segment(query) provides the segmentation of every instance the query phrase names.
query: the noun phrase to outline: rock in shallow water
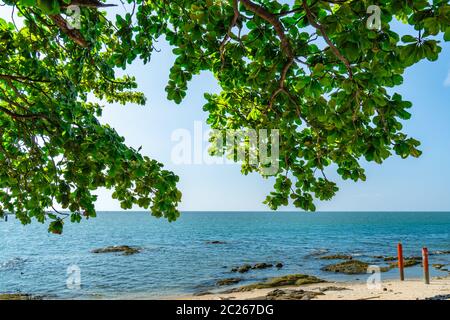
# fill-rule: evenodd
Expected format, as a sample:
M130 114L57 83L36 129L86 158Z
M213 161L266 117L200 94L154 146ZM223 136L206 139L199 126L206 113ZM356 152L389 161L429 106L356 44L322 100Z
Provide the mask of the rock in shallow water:
M228 279L223 279L216 282L216 285L219 286L223 286L235 284L236 284L243 280L240 278L226 278Z
M226 244L226 242L224 241L212 240L214 241L206 241L206 244Z
M404 266L405 268L410 267L421 264L422 263L421 259L418 259L414 257L412 258L408 258L404 259ZM393 262L391 263L390 264L390 268L394 268L398 267L398 263L397 262Z
M234 272L245 273L251 270L252 269L263 269L272 268L273 266L273 264L269 263L257 263L253 265L247 264L245 264L241 266L237 267L233 267L230 272ZM280 262L279 262L274 265L278 268L282 268L283 266L284 265Z
M254 265L253 264L252 269L264 269L273 267L273 265L268 263L258 263Z
M111 246L103 248L95 249L90 252L95 253L121 253L124 255L132 255L141 252L141 248L127 246L125 245L123 246Z
M322 256L318 258L320 259L325 260L351 260L354 258L350 255L340 254L335 254L333 255Z
M290 274L292 275L287 275L279 277L271 278L264 282L257 283L248 285L241 287L232 289L225 292L226 293L236 292L249 291L256 289L273 288L285 286L291 286L296 285L298 286L306 284L318 283L327 282L323 280L316 277L307 275L299 274Z
M349 260L340 263L329 265L326 266L322 268L323 271L327 271L331 272L349 274L365 274L367 271L369 265L368 263L357 260ZM381 267L380 270L381 272L385 272L389 270L391 268L389 267Z
M231 272L235 272L244 273L248 272L253 267L249 264L245 264L239 267L235 267L231 269Z

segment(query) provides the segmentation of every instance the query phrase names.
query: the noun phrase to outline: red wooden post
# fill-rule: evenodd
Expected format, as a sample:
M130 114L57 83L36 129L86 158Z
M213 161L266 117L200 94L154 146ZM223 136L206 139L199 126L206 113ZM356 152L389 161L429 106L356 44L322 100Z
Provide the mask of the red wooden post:
M424 247L422 250L423 269L424 276L424 280L425 284L430 284L429 266L428 255L428 249Z
M399 242L397 247L398 255L398 266L400 274L400 280L403 281L404 281L404 264L403 255L402 244L400 243Z

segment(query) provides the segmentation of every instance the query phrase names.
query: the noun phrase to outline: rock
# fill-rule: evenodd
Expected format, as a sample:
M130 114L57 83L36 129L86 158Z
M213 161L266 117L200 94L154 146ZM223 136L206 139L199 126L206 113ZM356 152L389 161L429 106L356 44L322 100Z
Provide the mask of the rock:
M333 255L322 256L318 258L320 259L327 260L351 260L354 258L350 255L340 254L335 254Z
M421 262L421 258L419 259L416 258L418 257L412 257L410 258L405 258L404 261L404 267L411 267L423 263ZM391 262L389 265L390 269L398 267L398 263L396 262Z
M422 261L423 257L421 256L413 256L404 258L406 260L418 260Z
M343 262L326 266L322 268L323 271L327 271L332 272L348 274L362 274L367 273L367 269L369 265L368 263L357 260L350 260ZM380 268L380 272L385 272L389 270L391 268L387 267L384 267Z
M432 264L433 267L437 269L441 269L446 265L442 264Z
M212 240L214 241L206 241L207 244L226 244L226 242L224 241Z
M132 255L141 252L141 248L132 247L124 245L125 246L111 246L103 248L96 249L91 251L93 253L118 253L120 252L124 255Z
M250 264L245 264L239 267L235 268L234 268L230 271L234 272L245 273L249 271L252 267Z
M404 267L409 267L417 265L422 263L421 260L413 259L408 259L404 261Z
M439 251L435 251L430 254L432 255L445 255L450 254L450 250L437 250Z
M7 293L2 293L4 294L0 294L0 300L42 300L42 298L37 296L34 296L29 294L15 293L11 294Z
M397 257L391 256L387 256L389 257L383 257L383 260L386 261L393 261L397 260Z
M268 279L266 282L262 282L253 284L234 289L228 292L235 292L250 291L254 289L259 289L280 287L284 286L297 285L297 286L306 284L319 283L325 282L325 281L316 277L307 275L299 274L292 274Z
M344 287L329 286L327 287L319 288L320 293L321 292L333 291L337 291L352 290Z
M216 285L219 286L223 286L235 284L236 284L243 280L240 278L226 278L228 279L223 279L216 282Z
M375 256L372 258L381 259L387 262L390 261L397 261L398 259L398 257L394 256ZM422 260L422 257L420 256L413 256L409 257L404 257L404 260Z
M279 269L283 267L283 263L279 262L277 263L276 263L275 267Z
M237 267L233 267L230 272L234 272L245 273L249 271L251 270L249 269L264 269L273 267L273 264L267 263L257 263L253 265L247 264L245 264L241 266Z
M265 298L268 300L310 300L319 295L323 295L323 293L319 292L307 291L303 290L278 289L271 291L267 294Z
M198 292L193 294L193 296L202 296L212 294L212 293L208 291L203 291L205 292Z
M272 264L264 263L258 263L254 265L253 264L252 269L264 269L273 267L273 265Z

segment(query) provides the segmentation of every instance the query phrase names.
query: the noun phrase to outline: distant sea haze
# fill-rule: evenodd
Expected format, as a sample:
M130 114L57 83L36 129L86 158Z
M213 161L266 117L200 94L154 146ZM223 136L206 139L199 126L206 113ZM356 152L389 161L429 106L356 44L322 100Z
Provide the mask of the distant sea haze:
M157 219L144 212L100 212L96 218L76 224L66 223L63 235L59 236L47 233L46 226L36 222L24 227L11 216L8 222L0 222L0 293L27 293L46 297L86 299L132 297L162 297L218 290L216 284L218 280L234 277L244 278L240 285L264 280L270 277L296 273L312 275L328 280L351 281L366 281L368 275L347 275L322 271L322 267L335 261L319 259L320 254L345 254L372 264L383 264L376 256L395 256L397 243L402 241L405 256L421 256L421 247L427 247L430 252L450 250L450 212L324 212L312 213L290 212L185 212L177 222L169 223L163 219ZM92 254L92 250L114 245L126 245L142 249L139 253L128 255L117 253ZM272 264L282 263L283 267L252 270L242 274L232 273L231 268L247 264L265 263ZM70 270L79 270L80 287L67 286ZM450 255L430 255L430 264L450 264ZM404 269L406 277L421 278L421 266ZM382 278L396 278L399 270L395 268L382 274ZM430 267L433 276L449 274Z

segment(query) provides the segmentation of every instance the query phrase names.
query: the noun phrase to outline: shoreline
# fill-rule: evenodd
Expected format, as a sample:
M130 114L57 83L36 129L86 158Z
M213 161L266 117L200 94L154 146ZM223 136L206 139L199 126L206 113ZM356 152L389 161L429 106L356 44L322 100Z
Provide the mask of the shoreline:
M186 294L162 296L156 296L148 293L134 294L125 294L107 298L99 298L94 300L175 300L179 301L188 300L196 301L213 300L313 300L429 300L450 300L450 275L443 277L432 277L429 285L425 284L422 278L412 278L401 281L397 279L390 279L382 280L379 286L369 288L366 282L356 281L328 281L317 283L313 283L298 285L288 285L257 289L239 291L239 290L231 292L225 289L218 292L210 292L202 294ZM0 294L0 300L45 300L49 298L18 293L12 294ZM71 299L61 299L53 297L49 300L73 300ZM243 287L235 287L230 290L235 290Z
M446 277L433 277L429 285L424 284L423 279L407 279L403 281L390 279L381 281L380 286L369 288L365 282L328 282L300 285L276 287L237 292L226 292L210 293L198 296L197 295L168 296L160 300L274 300L368 300L420 300L427 299L450 300L450 276Z

